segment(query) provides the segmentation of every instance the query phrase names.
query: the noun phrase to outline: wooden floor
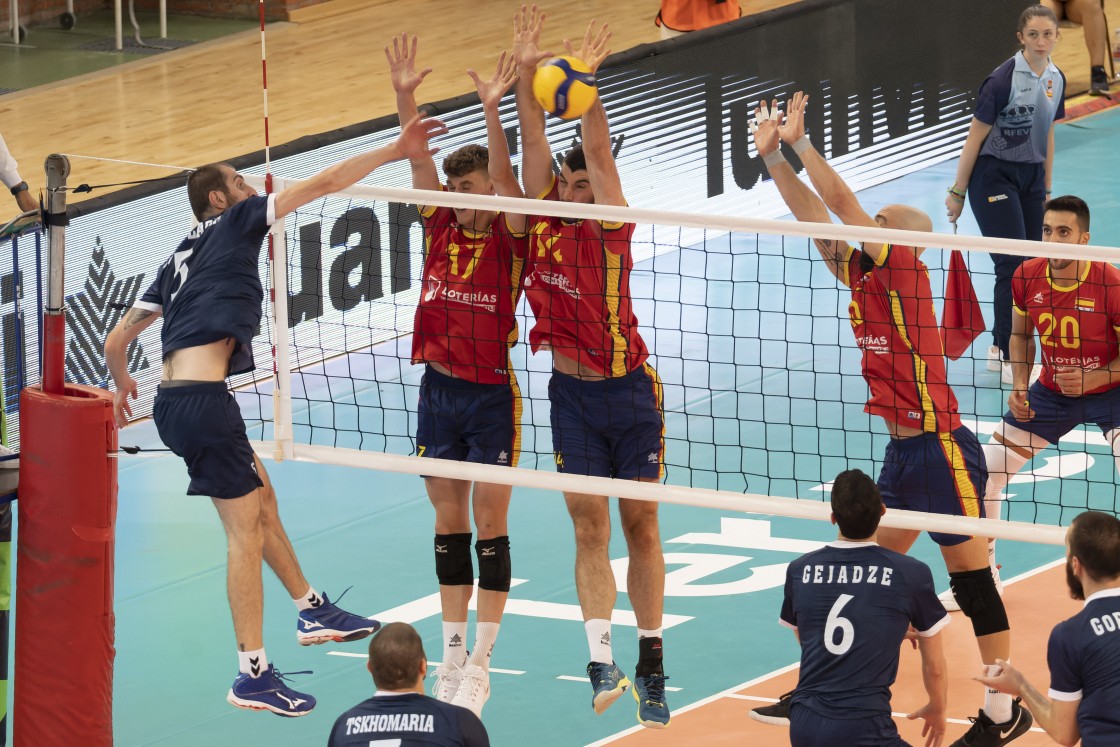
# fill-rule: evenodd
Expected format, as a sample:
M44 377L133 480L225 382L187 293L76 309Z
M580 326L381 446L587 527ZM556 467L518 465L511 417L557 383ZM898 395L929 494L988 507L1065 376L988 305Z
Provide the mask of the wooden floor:
M43 186L42 160L53 151L190 167L259 150L264 145L259 32L251 31L72 79L0 97L2 133L33 190ZM512 43L512 17L522 0L487 0L470 4L469 27L462 13L449 13L447 0L337 0L294 13L294 22L269 25L267 32L270 132L273 145L391 113L395 110L383 49L392 34L406 31L421 35L421 63L435 69L418 93L420 101L438 101L474 90L465 69L491 69L498 54ZM549 15L543 39L547 48L561 54L564 37L579 38L591 18L609 23L614 31L612 49L619 51L660 39L653 20L658 4L653 0L568 0L562 3L542 3ZM143 167L74 160L72 181L96 184L154 177L166 173ZM749 0L754 13L790 4L797 0Z

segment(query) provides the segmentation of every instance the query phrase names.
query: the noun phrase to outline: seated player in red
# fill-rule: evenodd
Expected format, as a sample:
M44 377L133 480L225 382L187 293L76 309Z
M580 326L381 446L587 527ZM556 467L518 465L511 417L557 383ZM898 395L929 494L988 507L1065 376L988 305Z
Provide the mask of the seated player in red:
M536 322L529 335L533 352L551 351L554 370L549 385L554 456L558 472L644 481L661 481L664 462L662 388L633 313L629 284L633 224L540 216L531 218L529 260L524 286ZM515 17L514 53L521 68L516 97L522 136L522 176L526 194L567 202L621 206L626 204L612 151L607 116L599 100L581 117L583 143L568 151L557 179L545 131L544 114L531 91L536 65L548 55L538 49L543 13L523 7ZM609 555L611 524L608 496L565 492L565 501L574 526L576 546L575 578L591 657L587 670L593 689L593 709L600 714L623 694L631 682L614 662L610 625L617 592ZM619 512L629 554L627 588L637 621L639 654L633 682L640 724L659 729L669 724L662 656L662 623L664 592L664 559L660 541L657 502L619 499ZM567 50L596 70L608 54L609 29L591 23L579 51Z
M851 291L849 314L856 341L863 353L861 368L871 394L864 411L882 417L890 437L878 483L886 507L969 517L983 517L982 495L987 476L983 452L974 433L961 424L955 396L946 379L945 359L927 268L919 259L925 248L866 242L858 249L841 240L813 239L831 272ZM751 124L757 148L781 194L798 221L830 223L829 209L848 225L931 231L933 227L927 214L906 205L886 205L872 218L861 206L852 191L813 146L805 132L804 115L808 97L798 91L790 103L784 120L775 100L772 111L762 102ZM989 565L986 538L931 532L929 537L940 546L956 601L971 621L984 664L992 674L1000 670L995 660L1010 658L1010 626ZM1010 742L1027 731L1032 723L1031 714L1008 696L987 687L984 705L970 730L953 747L993 747ZM920 532L882 527L878 534L879 545L897 552L907 553ZM804 184L780 153L782 140L799 155L817 193Z
M514 313L519 299L527 242L525 216L483 210L420 206L426 244L422 291L415 316L412 361L426 366L421 385L416 439L420 456L507 466L516 466L520 449L521 397L508 355L519 334ZM444 657L436 672L435 697L468 708L479 716L490 692L489 665L511 583L511 566L507 519L511 486L440 477L425 477L425 486L436 513L434 547L443 618ZM451 153L443 162L447 191L483 195L496 192L488 172L488 148L470 144ZM405 34L393 40L392 50L385 48L402 123L416 114L415 90L431 70L415 71L417 40ZM472 72L486 108L490 149L508 148L497 114L498 102L514 81L515 69L503 54L493 78L483 82ZM471 548L471 498L478 539L474 548L479 567L476 639L472 654L466 651L468 605L473 592L474 576ZM441 190L434 160L429 156L411 160L414 188Z

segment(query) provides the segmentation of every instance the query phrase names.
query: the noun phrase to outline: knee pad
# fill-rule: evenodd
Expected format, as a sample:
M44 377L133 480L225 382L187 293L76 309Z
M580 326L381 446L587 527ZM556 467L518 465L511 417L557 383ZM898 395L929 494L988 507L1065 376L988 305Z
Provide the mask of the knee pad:
M470 550L472 533L455 534L435 535L434 545L436 573L439 584L452 586L463 585L474 585L474 572Z
M479 576L479 588L492 591L503 592L508 592L511 584L511 572L510 545L508 536L502 536L491 539L479 540L475 543L475 550L478 558Z
M1002 599L998 594L990 567L978 570L950 573L950 583L953 594L961 610L970 619L976 636L982 636L1003 632L1009 630L1009 625L1005 607Z

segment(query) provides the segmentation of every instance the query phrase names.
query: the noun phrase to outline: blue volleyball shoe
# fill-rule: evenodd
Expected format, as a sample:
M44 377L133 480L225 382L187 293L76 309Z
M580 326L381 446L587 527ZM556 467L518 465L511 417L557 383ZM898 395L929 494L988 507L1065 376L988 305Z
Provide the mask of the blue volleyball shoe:
M283 717L299 717L309 714L316 704L316 699L311 695L295 691L284 683L285 676L275 670L272 664L257 679L246 673L239 673L227 695L227 701L238 708L253 710L266 710Z
M626 690L629 686L630 682L619 668L613 663L590 662L587 667L587 673L593 688L593 696L592 705L596 714L601 714L615 702Z
M300 611L297 623L297 639L300 645L306 646L328 642L355 641L368 637L382 626L379 621L350 613L340 608L329 600L327 594L323 592L320 606Z
M635 676L633 683L633 695L638 704L637 719L642 726L649 728L664 728L668 726L670 721L670 715L665 696L665 682L668 678L661 674L654 674L647 676Z

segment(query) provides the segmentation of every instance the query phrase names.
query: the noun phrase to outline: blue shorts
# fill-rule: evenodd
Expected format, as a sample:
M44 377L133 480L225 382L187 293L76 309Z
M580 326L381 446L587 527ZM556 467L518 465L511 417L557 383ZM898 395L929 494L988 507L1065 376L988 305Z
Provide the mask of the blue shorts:
M790 714L790 747L911 747L900 736L890 714L882 714L849 719L828 718L803 705L793 704Z
M418 456L505 466L517 466L520 450L521 399L516 380L511 373L510 384L482 384L449 376L427 366L421 382L418 410L417 444Z
M984 515L983 498L987 477L987 468L982 449L975 435L967 428L962 426L949 433L926 433L906 439L892 439L885 450L884 464L877 482L886 507L939 514L978 518ZM929 532L930 538L939 545L952 546L967 541L971 536Z
M1028 402L1035 415L1031 421L1018 421L1008 411L1003 417L1003 422L1038 436L1055 445L1061 438L1080 425L1094 422L1105 434L1120 426L1120 388L1114 388L1100 393L1073 397L1062 395L1036 381L1028 390Z
M655 370L646 364L622 377L599 380L584 380L554 371L549 383L549 393L554 456L558 472L622 479L662 479L664 462L664 423L662 407L662 386Z
M161 440L174 453L184 459L191 479L187 494L229 499L243 497L264 484L257 473L253 451L247 438L245 424L235 399L224 382L206 382L174 387L160 386L154 402L153 417Z

